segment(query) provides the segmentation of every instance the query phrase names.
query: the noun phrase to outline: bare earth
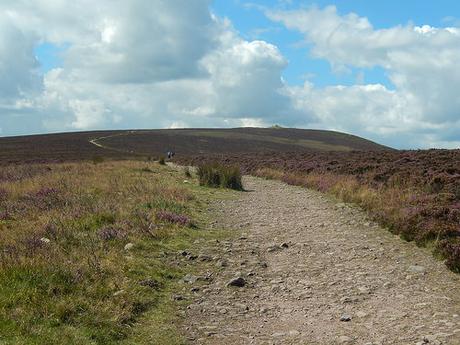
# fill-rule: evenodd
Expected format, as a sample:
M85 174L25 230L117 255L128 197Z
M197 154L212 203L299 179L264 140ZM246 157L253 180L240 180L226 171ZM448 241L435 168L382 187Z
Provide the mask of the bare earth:
M442 262L436 261L427 251L405 242L367 219L365 213L350 205L340 204L317 192L286 185L279 182L246 177L245 186L250 192L241 193L240 200L224 201L213 206L221 215L217 226L238 229L243 235L234 241L206 243L198 260L209 260L207 277L186 277L183 287L192 303L185 311L184 333L191 344L456 344L460 344L460 277L447 270ZM233 277L243 277L246 283L244 287L226 286Z

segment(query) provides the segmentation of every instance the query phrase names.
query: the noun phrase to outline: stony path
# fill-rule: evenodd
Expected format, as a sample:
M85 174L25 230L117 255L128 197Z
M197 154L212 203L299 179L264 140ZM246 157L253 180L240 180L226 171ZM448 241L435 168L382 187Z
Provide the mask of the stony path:
M366 219L365 214L356 208L336 203L319 193L277 182L248 177L245 181L245 187L252 191L241 194L240 200L226 201L214 206L221 212L218 226L230 227L241 230L244 235L233 241L206 244L199 258L209 260L207 277L185 277L184 290L191 291L189 297L192 303L185 311L184 332L191 344L443 344L460 344L460 277L450 272L426 251L403 241ZM241 287L226 286L233 277L243 277L245 285Z

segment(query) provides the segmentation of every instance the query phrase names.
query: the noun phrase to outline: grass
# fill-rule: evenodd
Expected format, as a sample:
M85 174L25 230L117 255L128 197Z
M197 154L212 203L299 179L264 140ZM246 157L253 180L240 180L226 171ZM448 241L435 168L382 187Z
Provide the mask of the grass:
M231 195L223 190L212 190L200 187L195 183L183 183L183 173L158 164L127 161L91 163L43 165L1 168L0 176L8 176L0 181L0 344L182 344L183 340L177 327L176 304L170 297L177 287L178 280L195 267L183 267L175 263L175 254L180 250L192 248L197 239L213 239L229 235L219 230L206 230L209 215L204 210L211 198Z
M217 188L219 187L232 189L241 191L243 189L241 172L239 166L230 166L222 164L216 163L206 163L198 166L197 173L199 179L200 185L205 186Z

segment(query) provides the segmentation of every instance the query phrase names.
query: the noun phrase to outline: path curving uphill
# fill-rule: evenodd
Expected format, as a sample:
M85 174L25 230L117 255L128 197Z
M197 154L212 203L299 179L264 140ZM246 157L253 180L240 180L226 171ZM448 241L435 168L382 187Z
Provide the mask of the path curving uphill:
M367 219L365 213L354 207L337 203L321 193L284 184L252 177L245 177L245 186L250 192L241 193L239 200L225 200L214 206L219 215L218 226L242 231L243 235L233 241L208 243L203 250L202 256L216 259L207 267L213 271L212 278L190 292L191 303L185 311L184 333L191 344L382 344L460 344L460 277L449 271L427 251L403 241Z

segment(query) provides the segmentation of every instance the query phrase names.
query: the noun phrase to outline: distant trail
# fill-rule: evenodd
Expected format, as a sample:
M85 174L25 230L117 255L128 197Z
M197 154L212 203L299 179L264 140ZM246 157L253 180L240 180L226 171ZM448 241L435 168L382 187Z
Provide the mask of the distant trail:
M214 272L212 280L200 279L194 284L199 288L187 294L192 303L185 311L184 332L192 344L322 344L460 344L460 277L447 270L441 262L435 260L428 251L403 241L367 219L364 213L355 207L336 203L320 193L280 183L247 176L244 186L252 192L242 193L239 200L224 200L214 205L220 219L215 226L243 230L245 235L235 241L206 243L200 257L215 258L207 267ZM234 276L241 276L247 281L244 287L227 287L226 283ZM185 282L184 291L190 291L193 286Z
M131 134L136 133L136 131L127 131L129 132L125 132L107 136L100 137L93 139L89 140L89 143L101 148L118 152L134 154L136 153L134 151L126 150L115 148L108 146L103 145L98 142L101 141L101 140L120 136L125 136Z

